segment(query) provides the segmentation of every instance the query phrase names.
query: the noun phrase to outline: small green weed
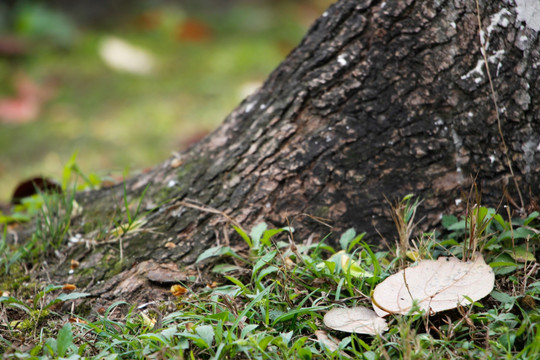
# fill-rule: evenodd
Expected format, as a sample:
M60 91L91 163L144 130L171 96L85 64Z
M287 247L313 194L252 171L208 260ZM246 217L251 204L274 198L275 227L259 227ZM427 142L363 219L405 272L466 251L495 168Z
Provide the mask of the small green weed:
M0 275L8 275L13 266L24 261L33 261L51 249L56 250L61 247L70 230L72 218L80 209L75 199L76 191L98 187L101 182L100 178L92 174L86 176L76 162L76 153L74 153L64 168L62 186L63 193L45 193L38 190L34 195L21 199L21 203L14 206L10 214L5 215L0 212L0 229L2 229L2 237L0 241ZM22 245L8 243L8 225L14 223L21 223L35 221L35 229L29 241ZM83 179L83 183L77 185L79 177Z
M22 334L27 337L30 334L35 337L38 331L42 326L46 318L50 316L55 305L67 301L77 299L88 296L89 294L80 292L62 293L55 295L59 290L63 289L63 286L57 285L48 285L43 290L37 291L33 297L24 301L11 296L0 296L0 303L3 310L0 319L3 326L7 327L11 334ZM15 316L17 320L12 320ZM13 309L10 311L6 310Z

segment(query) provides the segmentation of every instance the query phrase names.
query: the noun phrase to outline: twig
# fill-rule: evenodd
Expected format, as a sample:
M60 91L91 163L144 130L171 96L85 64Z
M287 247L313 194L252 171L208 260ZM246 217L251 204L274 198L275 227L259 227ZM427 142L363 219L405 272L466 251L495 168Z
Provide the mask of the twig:
M170 207L178 207L182 206L190 208L204 212L216 214L223 216L235 226L245 232L245 231L238 222L222 211L199 203L194 200L187 199L179 201L175 204Z
M487 54L487 50L485 46L485 38L484 42L481 36L482 32L482 24L480 15L480 11L479 0L476 0L477 18L480 39L481 51L484 61L488 79L490 85L492 101L493 101L496 113L497 123L498 127L498 131L500 136L503 147L504 154L506 158L508 166L510 172L520 199L521 206L520 211L522 214L525 210L524 201L518 184L513 171L512 164L508 152L508 148L502 131L501 120L499 114L499 110L497 102L496 94L489 67Z

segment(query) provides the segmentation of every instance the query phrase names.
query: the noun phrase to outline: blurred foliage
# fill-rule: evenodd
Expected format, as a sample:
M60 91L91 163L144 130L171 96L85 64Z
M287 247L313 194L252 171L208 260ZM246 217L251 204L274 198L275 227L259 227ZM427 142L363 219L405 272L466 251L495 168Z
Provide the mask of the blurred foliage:
M120 177L127 169L136 170L155 165L167 158L172 152L182 150L216 127L241 100L258 86L300 40L311 22L322 13L330 1L271 1L247 2L227 1L225 6L190 9L164 2L156 2L159 6L134 7L129 14L111 14L110 18L116 21L113 26L91 26L77 22L76 18L51 7L45 2L17 2L10 8L0 4L0 26L2 33L19 45L19 53L10 56L0 54L0 99L18 99L18 80L23 76L30 79L37 92L45 92L38 115L32 121L17 123L0 123L0 201L7 201L18 182L28 177L40 175L60 178L63 166L74 152L78 150L78 163L84 171ZM106 36L116 36L151 53L157 62L157 69L150 76L140 76L110 70L99 56L98 49Z
M26 2L22 2L15 8L14 15L14 31L18 34L36 39L44 39L56 44L63 46L68 46L72 44L75 38L75 26L67 16L60 12L49 9L45 5L38 3Z

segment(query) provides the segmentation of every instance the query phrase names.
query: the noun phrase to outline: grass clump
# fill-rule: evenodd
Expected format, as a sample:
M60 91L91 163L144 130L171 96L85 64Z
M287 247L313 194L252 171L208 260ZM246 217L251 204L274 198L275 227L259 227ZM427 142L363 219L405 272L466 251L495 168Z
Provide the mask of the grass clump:
M319 242L292 242L293 228L269 229L266 224L258 224L249 233L236 224L235 229L250 247L248 253L229 246L216 246L200 254L197 265L218 275L218 281L203 288L186 284L177 285L169 302L139 306L116 302L100 313L83 318L71 313L71 322L65 322L65 316L48 307L49 312L41 320L56 324L47 335L34 334L32 348L26 351L16 350L18 328L8 320L16 314L25 319L24 300L5 296L1 298L0 322L4 328L0 334L0 345L8 358L49 357L82 357L140 359L146 358L213 359L331 359L354 358L362 359L491 358L536 359L540 354L540 313L536 304L540 296L540 284L536 256L538 252L539 214L534 213L524 219L505 219L494 210L477 205L464 219L445 215L441 232L424 234L413 240L412 233L400 232L397 248L379 252L364 242L364 235L349 229L336 241L337 249L328 244L331 234ZM470 305L436 314L389 315L389 330L379 336L348 334L329 330L322 322L324 314L335 306L371 306L370 295L377 284L404 266L403 262L412 264L422 258L435 259L440 256L455 256L466 260L475 252L480 252L496 273L496 289L487 297ZM405 208L396 212L396 223L410 228L417 203L408 198L403 203Z

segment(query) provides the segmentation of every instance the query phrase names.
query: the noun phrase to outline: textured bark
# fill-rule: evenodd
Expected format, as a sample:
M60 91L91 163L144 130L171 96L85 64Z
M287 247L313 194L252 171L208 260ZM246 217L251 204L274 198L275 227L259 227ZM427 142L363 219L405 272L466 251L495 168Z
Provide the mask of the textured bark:
M423 200L419 210L423 228L436 227L442 214L462 211L464 203L458 203L475 177L486 205L498 206L506 189L512 206L522 207L507 162L481 49L475 1L343 0L333 5L317 20L301 43L269 77L261 89L243 101L215 132L182 154L127 182L128 196L134 202L148 185L142 208L154 210L145 216L147 232L129 232L122 241L124 261L112 279L110 269L102 264L119 262L118 244L96 244L91 250L77 245L66 252L66 260L77 258L82 265L69 280L88 286L87 290L107 301L122 299L139 301L160 296L153 286L198 275L192 265L199 254L214 243L229 241L239 243L222 215L183 205L187 198L223 212L247 228L263 220L276 227L290 223L296 228L295 241L304 241L310 233L319 239L330 231L311 217L327 218L336 233L349 227L368 232L367 241L378 244L382 237L392 244L396 236L385 197L393 201L411 192ZM515 175L526 205L534 204L538 193L540 160L540 62L538 33L517 19L513 1L480 1L480 17L504 135ZM123 203L121 185L78 196L84 212L72 225L87 238L94 236L95 223L109 224ZM67 260L50 272L58 279L67 277ZM164 246L169 242L176 244L174 248Z

